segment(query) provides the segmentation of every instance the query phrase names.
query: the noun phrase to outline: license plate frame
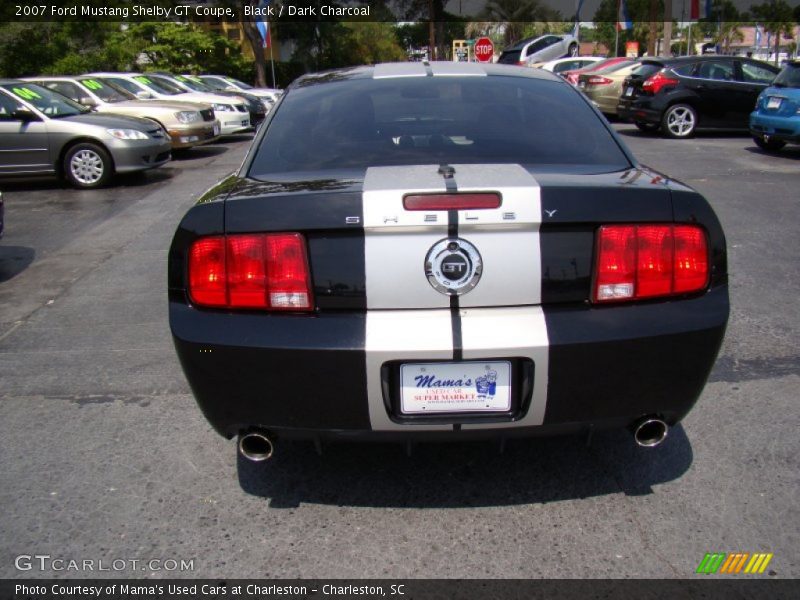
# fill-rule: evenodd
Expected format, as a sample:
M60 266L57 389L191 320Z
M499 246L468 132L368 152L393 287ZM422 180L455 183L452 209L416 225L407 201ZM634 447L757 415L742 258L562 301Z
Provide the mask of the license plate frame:
M514 372L510 360L488 360L484 361L460 361L448 362L406 363L400 364L399 383L399 412L401 416L439 415L472 413L489 414L505 414L512 410L512 389Z

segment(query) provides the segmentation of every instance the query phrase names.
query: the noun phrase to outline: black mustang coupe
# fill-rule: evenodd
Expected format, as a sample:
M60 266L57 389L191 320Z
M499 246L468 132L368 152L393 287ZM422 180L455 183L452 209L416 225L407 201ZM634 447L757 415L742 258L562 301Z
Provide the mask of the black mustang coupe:
M478 439L589 432L601 428L630 426L639 445L655 447L688 412L701 394L723 338L729 311L725 238L717 217L700 193L640 165L585 97L560 77L539 70L466 63L399 63L351 68L300 77L270 112L240 170L207 192L180 222L169 253L169 316L177 353L202 411L218 433L238 438L243 457L265 461L278 438L411 441Z

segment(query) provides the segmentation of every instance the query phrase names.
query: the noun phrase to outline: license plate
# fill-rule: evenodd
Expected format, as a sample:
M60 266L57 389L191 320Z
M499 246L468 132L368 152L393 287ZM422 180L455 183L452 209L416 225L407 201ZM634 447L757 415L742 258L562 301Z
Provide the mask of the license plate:
M421 414L479 412L508 412L511 407L511 363L506 361L486 362L426 363L405 364L401 366L401 414Z
M584 81L580 81L578 85L580 89L581 88L585 88L586 86L586 82Z
M213 132L214 136L218 136L220 132L220 127L218 124L214 124L213 128Z
M778 97L769 97L768 100L766 107L768 109L776 109L780 108L782 102L782 98Z
M632 96L633 94L633 87L627 87L627 88L625 92L625 96Z

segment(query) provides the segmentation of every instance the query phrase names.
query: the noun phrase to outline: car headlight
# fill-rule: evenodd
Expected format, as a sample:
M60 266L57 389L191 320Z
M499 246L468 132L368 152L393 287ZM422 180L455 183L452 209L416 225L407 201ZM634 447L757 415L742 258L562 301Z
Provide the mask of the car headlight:
M132 129L107 129L108 133L114 137L123 140L144 140L149 139L147 134L141 131Z
M264 101L259 102L265 111L269 111L271 107L271 106L268 102Z
M235 109L230 105L218 104L212 104L212 107L214 111L227 111L231 112Z
M201 114L195 111L181 111L174 114L179 122L184 123L189 123L196 122L201 120Z

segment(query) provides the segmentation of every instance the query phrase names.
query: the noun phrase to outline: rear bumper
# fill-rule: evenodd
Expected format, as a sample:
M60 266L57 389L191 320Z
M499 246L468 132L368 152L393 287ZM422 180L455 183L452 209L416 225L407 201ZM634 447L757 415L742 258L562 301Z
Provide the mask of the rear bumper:
M618 103L616 107L616 114L622 119L637 122L641 122L659 124L661 121L663 111L656 109L650 107L634 101L627 103Z
M179 291L172 291L169 311L173 338L183 369L205 416L218 432L229 437L252 427L262 427L280 436L299 438L384 439L460 439L558 434L598 428L626 426L643 415L657 414L671 425L681 420L693 406L702 391L722 341L729 313L727 285L722 285L697 298L615 307L568 306L539 309L546 331L532 332L516 327L525 342L496 344L495 329L485 332L486 348L472 348L472 357L510 359L519 366L531 356L533 386L516 386L521 413L497 418L460 416L407 426L392 416L396 402L388 378L393 361L424 362L424 354L383 351L377 363L365 347L366 316L362 313L330 313L314 316L231 313L193 309L181 300ZM475 309L477 323L495 323L501 337L514 329L514 323L502 324L508 309ZM411 328L415 327L415 311L402 311ZM375 398L376 379L384 397ZM441 360L443 356L433 353L429 358ZM465 349L464 360L472 358Z
M753 136L761 137L767 135L773 139L794 143L800 143L800 116L785 117L775 116L768 116L753 112L750 117L750 131Z

